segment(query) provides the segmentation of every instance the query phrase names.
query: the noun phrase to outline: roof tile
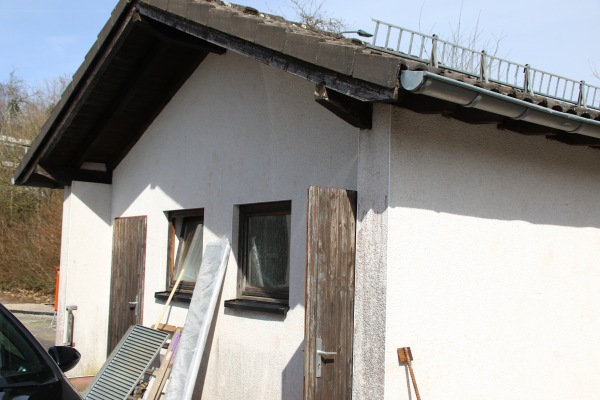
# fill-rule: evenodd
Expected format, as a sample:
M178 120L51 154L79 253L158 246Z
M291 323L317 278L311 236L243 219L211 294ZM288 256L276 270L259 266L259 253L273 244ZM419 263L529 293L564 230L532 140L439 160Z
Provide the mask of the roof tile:
M323 42L319 44L319 48L317 55L316 64L340 73L348 75L352 75L354 63L354 58L356 54L360 49L359 47L355 46L345 45L339 42Z
M232 34L235 32L236 28L233 23L232 14L235 12L228 9L218 8L212 8L209 12L209 17L208 21L207 26L225 33Z
M168 6L169 0L142 0L147 4L153 6L157 8L166 10Z
M376 54L365 52L355 54L353 77L363 80L368 81L381 86L391 88L396 87L402 63L398 57L387 57L380 54Z
M316 51L318 43L324 40L322 37L300 33L288 32L283 51L284 54L312 63L316 63L317 51Z
M235 28L235 35L243 39L253 42L255 41L257 30L258 25L262 24L262 20L258 18L254 17L238 15L232 15L232 23Z
M170 0L167 7L167 11L179 16L184 17L186 17L188 8L190 4L190 1L186 0Z
M288 30L285 26L266 23L264 23L257 26L256 34L254 42L257 44L279 52L282 52L284 48L286 40L285 32Z
M187 13L187 18L198 23L202 25L208 25L209 15L209 11L215 8L215 5L210 3L194 1L189 5Z

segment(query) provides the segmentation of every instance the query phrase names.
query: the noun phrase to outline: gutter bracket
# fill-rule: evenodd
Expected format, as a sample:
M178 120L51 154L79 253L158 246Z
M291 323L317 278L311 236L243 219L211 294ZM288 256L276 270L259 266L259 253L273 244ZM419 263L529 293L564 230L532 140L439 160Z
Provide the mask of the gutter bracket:
M476 106L482 101L483 97L481 94L477 94L475 98L469 103L465 105L461 106L467 108L472 108Z
M528 115L531 109L527 108L518 116L511 119L517 120L521 120L525 119Z

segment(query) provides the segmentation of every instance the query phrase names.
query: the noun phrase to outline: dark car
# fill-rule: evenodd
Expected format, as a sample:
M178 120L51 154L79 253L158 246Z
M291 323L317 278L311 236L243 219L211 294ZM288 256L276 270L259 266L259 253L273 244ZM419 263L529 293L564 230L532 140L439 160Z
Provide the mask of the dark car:
M0 400L82 400L63 373L71 369L78 363L80 356L79 352L72 347L58 346L52 346L47 353L41 345L18 319L0 303Z

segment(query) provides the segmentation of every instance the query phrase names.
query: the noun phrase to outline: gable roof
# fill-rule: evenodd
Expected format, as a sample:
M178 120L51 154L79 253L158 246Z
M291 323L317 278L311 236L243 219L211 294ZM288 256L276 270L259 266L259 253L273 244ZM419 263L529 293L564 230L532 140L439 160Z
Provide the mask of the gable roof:
M15 184L57 187L68 185L74 180L111 183L113 171L176 92L208 54L232 51L316 83L315 100L348 122L360 128L370 128L372 103L378 102L393 103L419 112L442 113L470 123L495 123L501 128L523 133L544 135L567 143L600 146L600 119L597 112L573 107L551 99L519 92L501 85L478 82L465 75L430 67L420 62L368 48L364 43L328 33L315 31L275 16L260 13L253 8L203 0L121 0L56 107L17 169L13 180Z

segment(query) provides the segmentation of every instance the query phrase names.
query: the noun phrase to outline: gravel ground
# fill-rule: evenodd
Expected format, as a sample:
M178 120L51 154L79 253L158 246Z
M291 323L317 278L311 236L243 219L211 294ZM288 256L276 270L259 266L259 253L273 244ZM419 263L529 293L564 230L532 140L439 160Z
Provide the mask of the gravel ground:
M46 350L47 349L55 344L55 337L56 331L52 325L53 316L49 315L29 314L14 312L14 314L32 333L40 342Z

